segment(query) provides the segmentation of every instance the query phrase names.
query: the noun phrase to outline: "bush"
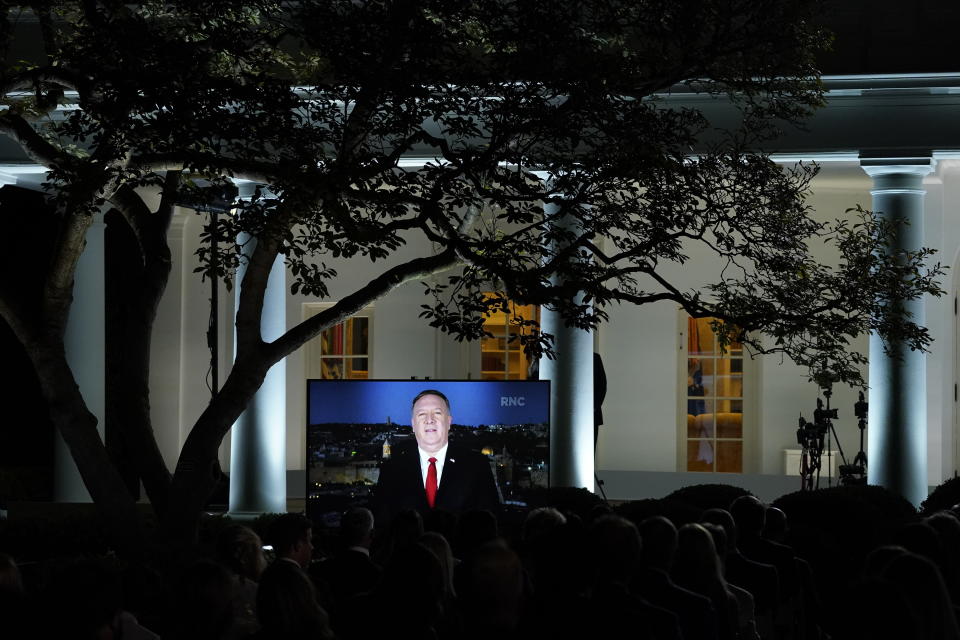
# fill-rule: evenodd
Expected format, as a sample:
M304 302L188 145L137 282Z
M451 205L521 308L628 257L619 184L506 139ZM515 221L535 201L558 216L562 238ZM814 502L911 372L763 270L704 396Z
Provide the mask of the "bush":
M788 494L774 501L773 505L786 513L788 525L788 542L799 556L807 560L813 569L823 603L835 603L840 610L851 583L859 577L867 554L878 546L889 543L894 533L905 524L919 519L916 509L904 498L882 487L869 485L850 485Z
M663 499L651 499L639 500L625 503L617 507L616 514L628 519L639 527L640 523L647 518L654 516L664 516L678 528L684 524L698 522L704 510L682 501L665 498Z
M702 511L712 508L719 508L728 510L731 503L739 497L753 494L749 491L740 487L726 484L701 484L681 488L668 495L665 499L683 502L698 508Z
M531 510L541 507L553 507L564 513L571 513L576 515L584 521L589 521L591 514L595 507L603 504L603 500L592 492L584 488L561 487L534 488L525 495L527 504Z
M956 505L960 504L960 477L955 477L947 480L935 488L926 499L921 504L920 511L923 516L928 516L939 511L946 510L950 510Z

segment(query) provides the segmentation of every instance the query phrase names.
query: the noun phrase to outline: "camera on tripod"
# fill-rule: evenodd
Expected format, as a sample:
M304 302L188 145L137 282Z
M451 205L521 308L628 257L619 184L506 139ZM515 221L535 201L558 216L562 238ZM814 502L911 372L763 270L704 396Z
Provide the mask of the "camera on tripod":
M829 421L834 420L839 418L838 414L839 408L824 408L823 401L819 398L817 398L817 407L814 412L814 422L819 425L822 425L824 429L829 427Z
M809 490L818 486L821 467L821 458L826 444L828 461L831 455L831 434L842 462L838 467L840 484L866 484L867 459L864 450L864 434L867 424L868 405L865 401L863 393L859 393L859 400L855 405L855 413L860 431L860 450L855 457L852 464L848 464L832 421L839 418L837 408L830 408L831 386L825 386L822 391L827 400L826 405L818 396L813 422L807 422L801 415L797 432L798 443L803 449L801 468L801 489Z
M807 421L801 416L799 419L799 425L797 431L797 442L802 448L817 452L822 451L825 436L828 425L816 422L812 423Z

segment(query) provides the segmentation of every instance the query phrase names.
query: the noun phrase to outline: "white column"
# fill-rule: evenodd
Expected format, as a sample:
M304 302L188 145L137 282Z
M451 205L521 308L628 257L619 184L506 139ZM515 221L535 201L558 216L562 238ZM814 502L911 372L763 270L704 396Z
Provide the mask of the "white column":
M95 415L98 421L98 431L103 439L105 407L105 293L104 233L105 227L102 213L97 213L86 235L86 245L76 267L73 290L73 299L65 334L66 358L89 410ZM53 498L55 502L92 502L67 445L57 429L55 433Z
M594 488L594 453L593 430L594 413L593 374L593 341L591 332L564 325L559 313L547 307L541 309L541 326L543 331L554 335L556 359L541 358L539 366L539 379L551 381L550 400L550 484L556 486ZM554 222L559 226L573 229L578 225L575 218L568 216ZM557 205L547 204L544 211L549 215L555 215L558 210ZM576 303L582 303L582 294L577 294Z
M167 239L171 255L171 269L168 282L157 310L151 342L149 383L152 402L150 408L155 437L165 463L169 469L175 469L183 440L181 436L182 404L183 338L185 317L183 311L185 297L181 273L186 270L184 263L184 231L189 215L178 208L173 215L169 229ZM199 275L191 272L191 276L199 280Z
M902 343L888 345L890 356L885 352L882 340L876 335L870 335L869 370L868 482L886 487L918 506L927 496L926 370L924 353L912 351ZM934 161L929 158L878 158L861 160L862 167L874 181L872 210L885 220L902 220L908 223L899 227L890 251L912 251L923 247L923 215L924 195L923 178L934 169ZM924 300L893 302L912 315L912 321L922 325L925 321Z
M281 360L269 370L263 384L231 430L230 483L229 511L232 516L252 516L268 512L281 513L286 511L286 478L285 455L286 431L286 391L285 360ZM278 257L271 270L264 299L260 332L264 341L272 341L286 331L286 304L285 267L282 259ZM244 253L250 256L255 246L255 239L240 238L245 243ZM237 274L237 304L245 268L243 263Z

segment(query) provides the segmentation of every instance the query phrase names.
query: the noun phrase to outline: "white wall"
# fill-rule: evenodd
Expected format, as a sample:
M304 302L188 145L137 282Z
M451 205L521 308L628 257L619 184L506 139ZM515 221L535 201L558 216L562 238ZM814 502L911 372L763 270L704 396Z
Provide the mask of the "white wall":
M675 304L660 303L639 308L625 305L609 309L610 322L599 330L598 342L609 381L597 456L598 470L676 471L680 347L678 310ZM479 346L458 343L432 329L418 315L425 301L422 284L413 281L375 302L372 336L372 376L379 378L466 378ZM179 287L181 309L178 328L168 309L161 314L162 323L179 337L179 432L176 440L163 433L164 456L172 460L175 441L181 441L209 398L203 379L208 366L205 339L208 286L193 272L200 218L192 215L186 222L182 244ZM768 356L754 366L758 376L754 409L759 429L756 473L782 474L784 448L796 448L797 419L801 415L812 421L818 389L806 379L806 372L788 361ZM929 472L932 486L952 475L954 466L953 401L954 355L952 298L927 303L927 320L936 342L928 362ZM960 165L944 162L937 172L947 178L942 186L935 177L928 184L926 236L928 244L941 249L940 259L949 265L960 260L960 236L954 203L960 202ZM870 179L853 163L825 165L809 201L819 217L836 218L858 203L870 206ZM287 464L290 469L304 469L305 389L304 359L300 351L287 358ZM333 264L341 274L331 285L330 302L340 299L390 265L428 252L427 245L413 240L388 262L372 263L362 258ZM841 411L835 426L845 452L851 460L860 443L853 410L857 390L837 386L831 403ZM717 262L693 248L690 263L671 267L672 275L681 287L697 285L716 275ZM303 319L303 303L317 301L301 295L287 297L287 323L291 327ZM224 358L229 364L233 312L227 306L221 330ZM167 349L171 338L165 335L157 346ZM955 289L952 271L944 288ZM854 346L866 352L866 337ZM833 259L824 252L821 259ZM223 367L221 379L229 372Z
M600 330L600 345L608 387L603 409L604 421L598 440L597 469L675 471L677 466L677 418L679 383L678 373L680 344L677 307L671 303L658 303L642 307L622 306L610 310L610 322Z

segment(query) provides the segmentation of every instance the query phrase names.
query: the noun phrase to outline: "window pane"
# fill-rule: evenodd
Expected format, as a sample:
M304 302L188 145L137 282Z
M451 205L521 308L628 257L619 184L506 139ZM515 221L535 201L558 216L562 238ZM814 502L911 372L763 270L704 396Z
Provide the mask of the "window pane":
M716 470L719 472L742 473L742 450L743 446L742 441L719 441L717 444L717 466Z
M321 361L323 379L341 379L344 377L343 372L343 361L339 358L322 358Z
M687 411L688 415L697 416L714 412L714 401L703 398L695 397L688 397L687 402Z
M688 390L687 394L690 396L711 396L715 395L714 385L715 381L714 376L715 360L710 358L696 360L692 359L688 360Z
M735 399L722 399L716 401L717 409L718 412L735 413L743 414L743 401Z
M708 472L713 471L714 452L712 440L687 440L687 471L695 471Z
M743 417L743 344L733 340L722 353L711 324L712 318L693 319L687 316L686 403L687 414L686 421L687 469L691 471L713 471L742 472L744 424Z
M715 338L710 324L710 320L702 318L700 319L688 318L688 352L691 356L700 354L707 355L713 354L715 346Z
M343 351L343 324L338 324L321 332L321 355L325 356L330 355L340 355Z
M486 336L481 339L481 351L503 351L506 347L506 341L502 329L499 331L490 331L494 336Z
M710 438L714 437L715 425L715 417L713 411L713 401L697 401L705 404L701 407L690 407L697 409L702 409L702 412L689 414L693 416L693 421L692 426L688 418L688 437L697 438Z
M522 352L522 346L517 338L524 329L519 320L537 320L539 316L539 308L534 305L517 305L510 302L508 311L495 310L487 314L484 321L484 330L492 335L481 339L480 347L481 353L481 379L528 379L529 360ZM493 293L485 294L492 297Z
M517 362L517 370L519 373L517 379L523 380L528 379L531 361L531 360L521 349L519 352L511 356L511 358L516 358Z
M512 305L513 313L513 320L516 333L521 328L516 325L516 319L519 318L526 320L536 320L539 316L539 308L535 305Z
M742 438L743 433L742 426L742 414L730 412L718 412L716 416L716 429L718 438Z
M348 348L347 355L368 355L368 333L369 319L366 317L357 317L347 320L348 331L347 342Z
M716 395L723 397L742 397L742 373L731 373L731 360L727 359L721 359L716 362L718 371L716 378Z
M508 364L507 375L507 379L516 380L525 380L527 377L527 359L522 351L518 351L510 350L507 355Z
M368 378L368 359L364 357L365 358L346 358L346 372L344 377L351 379L364 379Z
M483 376L489 373L499 373L502 379L506 370L506 356L505 352L500 352L492 351L490 352L482 352L481 357L481 368Z
M742 355L743 351L743 346L741 342L734 340L727 344L725 354L733 356L738 356Z

